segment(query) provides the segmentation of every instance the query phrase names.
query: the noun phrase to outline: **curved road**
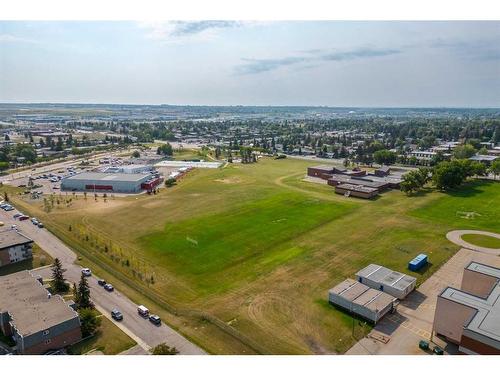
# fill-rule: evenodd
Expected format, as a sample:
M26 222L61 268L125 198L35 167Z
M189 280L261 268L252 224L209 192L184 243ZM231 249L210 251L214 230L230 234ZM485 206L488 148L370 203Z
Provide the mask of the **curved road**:
M175 346L181 354L206 354L204 351L163 322L161 326L155 326L147 320L137 314L137 305L117 290L109 293L97 284L98 277L93 276L88 279L91 290L92 298L97 308L105 315L109 317L111 309L118 308L124 316L123 321L119 322L111 321L133 339L146 351L160 343L165 342L170 346ZM45 251L54 258L59 258L66 270L65 275L68 281L78 283L81 273L81 267L73 262L76 260L76 254L58 238L45 229L41 229L34 225L28 220L19 222L12 217L18 210L7 212L0 209L0 220L6 224L1 230L9 229L12 224L17 224L18 230L32 239ZM51 270L49 266L34 270L36 274L46 278L51 277Z
M475 234L493 237L499 239L500 239L500 234L485 231L471 230L454 230L446 234L446 238L450 241L464 248L488 254L500 256L500 249L488 248L475 245L469 243L463 240L461 237L466 234Z

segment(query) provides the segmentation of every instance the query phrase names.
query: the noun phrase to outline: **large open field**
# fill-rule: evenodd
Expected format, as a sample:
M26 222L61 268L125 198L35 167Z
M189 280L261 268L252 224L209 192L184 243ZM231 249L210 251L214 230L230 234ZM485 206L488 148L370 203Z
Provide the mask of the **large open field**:
M231 165L222 169L193 171L176 186L152 196L145 195L107 200L62 195L50 213L44 212L42 203L16 200L24 209L43 220L47 227L82 254L82 261L123 290L136 302L147 304L151 310L162 308L162 317L185 335L212 353L343 353L354 343L351 317L326 303L329 288L373 261L404 272L408 261L421 251L429 254L431 265L421 274L414 274L420 282L431 274L458 249L445 239L446 232L453 229L482 229L500 232L500 209L491 202L500 201L500 183L475 182L450 195L430 190L409 198L398 191L387 192L375 201L359 200L333 194L331 187L302 181L307 166L314 163L301 160L279 160L263 159L252 165ZM355 323L355 336L359 338L370 327Z

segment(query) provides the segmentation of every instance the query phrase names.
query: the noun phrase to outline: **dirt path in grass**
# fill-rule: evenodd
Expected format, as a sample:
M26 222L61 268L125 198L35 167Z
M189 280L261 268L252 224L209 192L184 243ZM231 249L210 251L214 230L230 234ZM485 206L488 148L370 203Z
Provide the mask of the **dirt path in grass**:
M488 236L500 239L500 234L485 231L471 230L454 230L446 234L447 239L452 242L462 247L472 250L484 253L500 256L500 249L498 249L483 247L471 244L462 239L461 237L466 234L474 234Z

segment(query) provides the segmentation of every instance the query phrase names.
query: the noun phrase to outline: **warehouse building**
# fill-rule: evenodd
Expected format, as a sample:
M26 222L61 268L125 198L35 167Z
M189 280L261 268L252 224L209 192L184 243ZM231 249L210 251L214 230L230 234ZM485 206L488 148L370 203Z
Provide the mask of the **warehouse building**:
M61 181L61 189L68 191L85 191L107 193L137 193L147 189L146 185L150 184L152 181L161 179L153 177L150 173L113 173L91 172L85 172L65 178ZM158 185L162 181L157 181Z
M472 262L465 268L460 289L448 287L438 296L434 319L433 329L434 333L458 345L460 353L467 354L500 354L500 269L476 262Z
M4 336L11 337L15 341L17 353L22 354L43 354L51 350L64 348L81 340L80 318L71 306L72 302L66 302L60 295L51 295L38 279L29 271L22 271L9 275L0 277L0 331Z
M351 314L359 316L375 324L387 313L393 310L396 298L384 292L369 287L351 279L347 279L329 290L329 303L350 312Z
M16 230L12 229L0 232L0 267L32 258L32 250L33 240L24 235Z
M361 283L378 290L383 291L399 299L404 299L409 293L415 289L416 283L416 278L396 271L394 271L382 266L374 264L371 264L356 273L357 280Z

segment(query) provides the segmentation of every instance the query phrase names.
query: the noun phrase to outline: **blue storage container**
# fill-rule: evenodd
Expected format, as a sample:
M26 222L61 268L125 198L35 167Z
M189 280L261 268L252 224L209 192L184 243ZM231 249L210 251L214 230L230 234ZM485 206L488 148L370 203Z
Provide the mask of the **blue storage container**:
M412 271L417 271L426 265L427 263L428 258L426 254L420 254L408 263L408 269Z

